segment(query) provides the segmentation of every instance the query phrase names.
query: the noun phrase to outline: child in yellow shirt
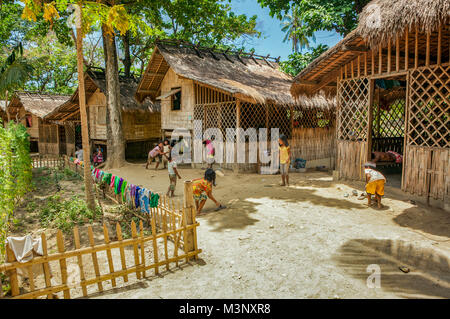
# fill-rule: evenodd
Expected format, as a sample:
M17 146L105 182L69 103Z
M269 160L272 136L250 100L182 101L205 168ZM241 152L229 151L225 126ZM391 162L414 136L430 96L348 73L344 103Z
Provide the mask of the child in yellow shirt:
M285 135L281 135L279 139L279 145L280 167L280 171L282 179L282 183L281 186L285 186L285 185L289 186L289 175L288 175L290 163L290 154L291 156L289 144L286 136Z

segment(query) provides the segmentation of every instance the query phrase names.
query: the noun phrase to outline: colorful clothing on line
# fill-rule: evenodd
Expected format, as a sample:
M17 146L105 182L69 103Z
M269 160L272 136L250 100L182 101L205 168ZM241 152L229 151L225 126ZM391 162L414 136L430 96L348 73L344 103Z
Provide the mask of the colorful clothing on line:
M150 207L153 208L157 207L159 203L159 198L160 198L159 194L155 193L151 193L149 204Z
M135 196L134 197L135 207L138 208L140 207L140 200L139 202L140 190L141 188L138 186L136 186Z
M126 200L126 195L127 185L127 181L124 180L121 187L122 200L125 202Z

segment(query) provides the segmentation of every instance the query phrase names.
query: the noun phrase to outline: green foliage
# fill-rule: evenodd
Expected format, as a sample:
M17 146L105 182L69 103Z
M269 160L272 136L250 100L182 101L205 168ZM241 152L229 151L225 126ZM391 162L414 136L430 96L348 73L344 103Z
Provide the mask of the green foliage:
M29 141L26 129L22 124L16 124L12 122L5 128L0 126L0 221L0 255L4 254L4 243L13 219L13 215L14 209L18 202L31 188L31 180L32 176L31 167L31 158L29 154Z
M275 16L281 20L284 14L287 14L295 5L300 13L299 17L304 23L304 28L298 29L298 33L308 37L312 36L315 32L320 30L335 31L344 36L353 30L357 25L358 19L358 15L370 0L342 0L338 1L334 0L296 0L292 1L288 0L258 0L261 6L269 8L271 16Z
M296 53L290 54L287 61L281 61L280 66L281 70L293 76L295 76L303 70L310 63L328 49L328 46L320 44L315 48L313 48L311 52L301 53Z
M0 66L0 96L4 96L6 91L12 91L16 89L21 87L28 79L33 69L32 67L23 56L23 51L22 44L20 43L16 46L15 46L10 54L6 59Z
M285 42L289 40L292 41L292 50L296 53L300 50L300 51L305 48L309 48L309 40L305 33L301 32L303 27L303 23L300 19L300 13L297 6L292 7L292 14L286 14L283 19L282 27L282 31L286 33L286 35L282 42ZM315 37L313 33L312 38L315 42Z
M101 214L99 206L94 212L88 209L87 205L84 199L83 199L78 196L74 196L68 200L61 199L61 195L57 194L48 198L46 205L41 210L39 214L40 223L44 227L49 227L61 229L62 231L67 233L71 231L74 226L93 222Z

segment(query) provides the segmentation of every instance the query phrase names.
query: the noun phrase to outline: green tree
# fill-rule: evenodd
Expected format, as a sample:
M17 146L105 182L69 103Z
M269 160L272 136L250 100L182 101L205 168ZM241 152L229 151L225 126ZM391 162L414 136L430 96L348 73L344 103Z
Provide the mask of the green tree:
M317 47L313 48L310 52L302 53L295 52L289 55L288 60L280 63L281 70L293 76L295 76L303 70L309 64L324 52L329 49L327 45L319 44Z
M300 19L300 14L297 7L293 6L291 14L286 14L283 18L282 27L282 31L286 33L286 35L283 40L283 42L290 41L292 42L292 50L296 53L300 50L310 47L308 38L302 30L303 25ZM315 43L315 37L313 33L311 36Z
M20 42L12 51L5 61L0 66L0 97L4 97L6 104L8 103L8 93L17 89L23 86L26 81L28 80L33 68L23 56L23 48ZM9 123L10 117L7 107L6 111L8 118Z
M257 0L262 7L269 7L271 16L275 16L281 20L284 14L287 14L294 5L299 10L300 14L299 18L305 24L301 31L307 36L319 30L335 31L344 36L350 32L357 26L358 20L358 15L362 10L371 0L341 0L339 1L330 0Z

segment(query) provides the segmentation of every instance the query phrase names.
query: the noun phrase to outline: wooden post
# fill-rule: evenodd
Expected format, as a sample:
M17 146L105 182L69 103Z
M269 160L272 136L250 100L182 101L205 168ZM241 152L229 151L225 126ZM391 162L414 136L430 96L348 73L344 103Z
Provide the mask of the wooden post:
M368 161L371 159L372 139L373 118L373 112L374 96L375 80L370 80L369 85L369 98L368 117L367 138L367 156L366 160ZM360 169L361 171L361 166Z
M405 33L405 70L408 70L409 68L409 28L407 25Z
M234 157L233 170L235 174L239 173L239 164L237 161L238 155L237 157L238 145L240 138L240 134L238 129L240 128L240 123L241 105L241 101L238 99L236 99L236 130L237 128L236 137L235 150Z
M82 4L80 0L78 6L75 11L77 13L76 38L77 61L79 102L80 114L82 130L82 141L84 169L84 182L87 205L90 210L95 210L95 203L93 195L92 186L90 175L90 153L89 136L87 115L84 76L83 65L83 47L82 49L83 34L81 22L82 20Z
M17 268L10 270L8 273L9 279L10 277L11 295L12 297L19 295L20 291L19 288L17 272ZM6 244L6 258L7 262L11 263L16 261L16 259L14 253L10 248L8 244Z
M186 227L195 223L196 208L194 203L193 192L192 181L184 181L184 204L186 219ZM186 231L186 238L184 238L184 249L185 253L191 252L195 250L195 245L196 247L194 232L197 231L193 228Z

